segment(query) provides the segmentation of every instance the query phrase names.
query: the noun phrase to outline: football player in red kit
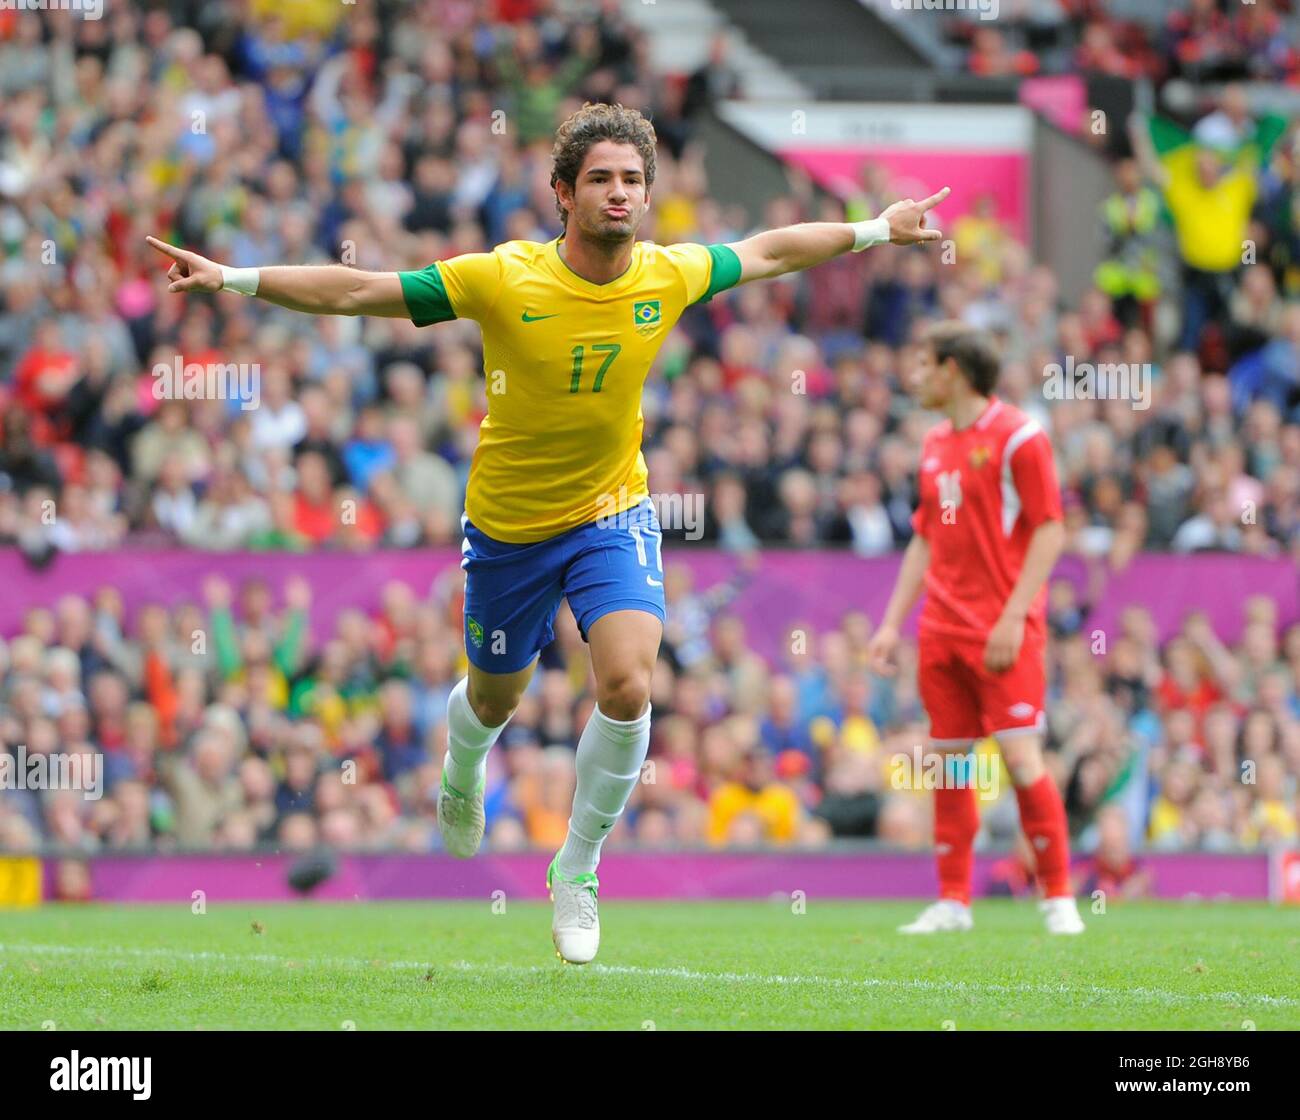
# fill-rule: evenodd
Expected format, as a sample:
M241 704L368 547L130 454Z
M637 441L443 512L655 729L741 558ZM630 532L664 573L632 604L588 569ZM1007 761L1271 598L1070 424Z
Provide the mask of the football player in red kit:
M1049 932L1073 935L1084 928L1070 890L1067 822L1061 796L1043 761L1045 678L1045 584L1065 541L1060 496L1049 439L1033 419L993 395L1000 364L990 341L963 323L943 322L928 328L918 348L917 393L921 406L947 416L924 440L919 476L919 502L897 583L869 651L873 670L891 675L901 625L923 589L927 592L919 624L918 685L929 718L932 750L945 755L967 755L977 739L995 738L1014 783L1023 832L1033 846L1043 897L1041 905ZM972 846L979 824L975 787L945 758L945 780L936 791L934 836L941 898L899 932L924 933L971 929Z

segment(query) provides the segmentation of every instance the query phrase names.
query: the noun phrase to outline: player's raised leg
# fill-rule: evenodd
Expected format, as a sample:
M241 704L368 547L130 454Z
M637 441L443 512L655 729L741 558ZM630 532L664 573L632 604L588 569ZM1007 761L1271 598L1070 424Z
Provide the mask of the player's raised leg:
M438 799L438 821L445 851L460 858L467 858L475 854L481 843L485 829L484 794L487 755L516 708L533 674L535 662L521 670L505 674L487 673L470 663L468 675L454 687L449 697L447 718L448 740Z
M466 516L461 523L465 534L461 565L465 573L464 638L470 673L452 690L448 702L448 743L438 801L438 818L445 851L464 859L474 855L481 843L485 829L484 794L487 755L518 705L531 678L539 651L553 638L552 622L562 597L561 579L566 559L563 542L545 541L523 546L500 542L481 532Z
M1044 894L1042 908L1048 933L1068 935L1082 933L1085 929L1070 887L1068 825L1062 798L1044 763L1041 732L1034 728L1019 728L994 734L1013 781L1019 809L1022 829L1034 851L1039 878Z
M621 815L639 779L650 741L650 683L663 629L660 617L642 610L619 610L604 615L592 624L588 635L597 686L597 704L579 740L576 759L577 783L566 841L548 870L548 885L555 903L553 935L558 954L569 963L585 963L593 959L599 946L598 881L596 874L602 843Z

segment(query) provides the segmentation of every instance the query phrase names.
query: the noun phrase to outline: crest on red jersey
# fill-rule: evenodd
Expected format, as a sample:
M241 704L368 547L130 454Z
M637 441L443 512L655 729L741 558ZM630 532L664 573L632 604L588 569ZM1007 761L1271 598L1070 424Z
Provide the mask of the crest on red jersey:
M972 449L969 458L971 466L978 469L984 465L991 458L991 450L986 446L980 445Z

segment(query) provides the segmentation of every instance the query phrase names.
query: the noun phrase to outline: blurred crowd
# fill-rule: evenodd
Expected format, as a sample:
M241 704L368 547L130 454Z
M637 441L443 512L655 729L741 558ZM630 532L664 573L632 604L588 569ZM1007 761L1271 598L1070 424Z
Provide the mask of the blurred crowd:
M425 852L437 850L436 804L448 692L465 670L461 632L462 580L452 568L422 596L398 580L386 585L375 613L345 607L314 642L311 591L302 579L290 579L279 596L259 577L235 587L215 576L205 581L201 602L145 603L128 614L115 587L29 609L22 633L0 644L0 745L34 754L87 754L102 757L103 797L70 791L0 790L0 851L46 846L74 852L155 849L396 849ZM665 576L670 622L652 685L653 743L640 783L610 845L820 848L838 839L872 839L912 850L929 846L931 800L915 758L927 729L917 693L915 646L905 643L896 679L869 675L864 657L872 622L862 614L847 614L836 629L792 628L778 664L753 653L742 620L726 607L763 566L758 558L730 584L696 588L689 568L669 562ZM1296 776L1300 775L1300 623L1282 629L1272 600L1247 600L1241 641L1225 646L1199 613L1162 646L1146 608L1132 607L1102 644L1083 626L1075 589L1065 581L1052 587L1048 763L1064 793L1075 843L1127 882L1138 846L1165 851L1253 851L1298 840ZM590 658L566 607L530 689L489 760L486 802L490 849L560 846L573 793L575 744L595 702ZM990 761L979 789L982 846L1011 846L1019 836L1016 804L1006 772Z
M1286 21L1295 14L1292 0L1183 0L1165 14L1162 5L1117 4L1112 0L1000 0L995 21L978 17L978 4L959 17L950 18L945 29L948 40L962 50L967 70L980 76L997 77L1060 73L1199 82L1253 80L1294 85L1300 82L1300 55Z
M57 553L151 544L214 550L357 550L456 543L465 477L486 403L477 325L306 317L230 294L204 300L171 298L149 232L235 265L338 262L385 271L559 231L549 181L552 128L585 99L615 99L651 112L662 144L648 239L729 242L755 229L846 215L801 178L757 217L713 196L691 122L713 84L650 70L646 41L608 0L572 20L547 0L425 0L400 7L247 1L235 4L109 5L103 21L0 11L0 539L41 564ZM956 254L890 249L842 257L811 272L738 289L690 311L666 344L645 392L645 450L656 495L704 495L703 540L748 556L765 543L889 554L908 540L919 442L931 422L907 397L914 336L928 318L955 315L994 333L1006 360L999 392L1042 422L1057 449L1071 551L1120 567L1142 548L1300 555L1300 186L1294 128L1255 150L1251 106L1230 90L1196 122L1192 187L1138 143L1100 214L1098 285L1073 306L982 199L952 229ZM310 593L295 583L282 611L261 584L233 590L215 580L196 604L126 613L115 591L35 607L3 648L3 744L103 752L111 782L105 799L1 793L0 847L333 845L431 848L445 693L463 669L458 590L444 586L424 602L394 584L378 618L346 611L321 642L309 641ZM644 782L613 841L822 844L842 835L928 845L928 799L892 788L889 758L923 740L924 724L909 671L895 685L869 679L860 661L870 623L851 616L788 665L764 665L722 608L726 589L692 589L672 575L669 648L655 683L655 780ZM1172 847L1249 848L1294 837L1300 637L1254 603L1245 641L1227 650L1201 625L1160 649L1140 611L1102 659L1063 627L1053 647L1053 757L1080 838ZM491 763L491 845L558 844L572 788L572 745L592 703L585 652L566 614L542 672ZM158 399L153 369L178 363L256 363L259 401ZM1128 400L1048 399L1043 372L1064 361L1150 369L1149 408ZM1262 0L1225 19L1213 3L1190 5L1175 57L1190 58L1205 25L1273 27L1277 6ZM895 195L881 167L864 168L861 204L877 214ZM1252 261L1205 258L1208 221L1215 246L1251 238ZM985 814L990 838L1015 832L1005 796ZM1280 52L1250 49L1247 76ZM1060 619L1079 616L1061 587Z
M380 19L366 6L327 5L328 36L250 5L243 20L200 10L192 27L174 25L165 9L114 8L97 24L58 17L0 21L0 542L16 543L32 559L134 543L213 549L397 548L456 542L465 480L486 402L477 324L462 322L421 330L402 320L307 317L231 294L203 300L168 296L164 261L143 242L153 232L237 266L338 261L376 269L406 268L515 237L547 239L559 233L548 179L551 128L583 98L616 98L652 112L663 146L647 238L725 243L756 229L883 208L896 197L881 167L864 168L861 198L828 200L799 177L756 221L711 194L691 122L703 95L690 76L673 81L648 71L644 39L610 2L567 24L539 0L534 17L511 22L487 1L426 0ZM740 289L689 311L666 345L645 392L645 447L655 494L701 496L705 524L677 534L741 550L769 542L804 547L839 543L871 556L906 544L920 437L931 422L907 397L913 337L927 318L953 314L994 332L1007 360L1000 392L1042 421L1058 450L1074 548L1123 560L1137 548L1279 552L1300 541L1300 196L1293 127L1272 138L1267 161L1249 140L1256 118L1232 86L1197 125L1195 180L1169 175L1157 158L1122 161L1100 218L1098 285L1073 306L982 198L952 226L955 254L889 249L841 258L812 271ZM1049 399L1043 371L1066 361L1149 369L1149 402ZM257 399L161 399L158 367L256 366ZM1248 154L1230 160L1220 142L1236 135ZM1249 264L1239 259L1247 235L1257 249Z

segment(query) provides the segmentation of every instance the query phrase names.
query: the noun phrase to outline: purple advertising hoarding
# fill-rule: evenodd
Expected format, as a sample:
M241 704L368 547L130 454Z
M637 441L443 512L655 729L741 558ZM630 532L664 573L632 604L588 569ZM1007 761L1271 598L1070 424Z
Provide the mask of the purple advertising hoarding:
M609 898L654 900L761 899L802 890L809 899L920 899L934 896L936 885L933 856L927 852L854 851L785 853L768 850L759 852L678 852L612 851L601 861L602 892ZM511 898L545 900L545 875L551 852L531 853L489 853L467 862L442 855L359 854L339 856L336 873L311 893L313 899L339 901L446 899L487 899L501 889ZM190 903L194 890L203 890L210 901L285 901L300 897L286 883L294 856L216 854L191 856L98 856L89 861L93 899L105 902ZM1140 866L1149 875L1151 896L1164 899L1264 899L1270 896L1269 856L1196 854L1141 855ZM982 853L976 860L974 883L976 897L985 895L1000 855ZM46 896L52 898L56 860L45 864Z
M459 551L444 549L347 554L219 554L177 550L59 555L46 570L32 570L15 550L0 552L0 635L10 637L21 630L25 611L35 606L51 606L64 593L92 594L105 584L119 588L131 612L150 600L170 604L200 598L203 577L218 573L234 583L256 574L279 590L290 576L302 575L313 587L312 631L317 640L332 631L336 615L344 608L378 609L383 585L392 579L407 583L419 597L427 594L439 576L458 575ZM1232 642L1242 633L1244 600L1255 594L1275 600L1283 626L1300 619L1297 569L1293 561L1224 555L1171 556L1138 555L1125 569L1091 576L1078 557L1063 558L1055 575L1075 583L1082 601L1093 597L1086 628L1114 634L1124 608L1137 604L1151 611L1163 641L1177 631L1190 610L1206 611L1219 637ZM785 632L791 625L809 626L814 632L835 626L847 611L865 611L874 621L882 614L898 568L898 557L864 559L842 551L768 551L728 609L746 622L749 641L757 652L777 662ZM732 577L739 570L736 556L709 549L667 548L664 561L690 568L699 591Z

